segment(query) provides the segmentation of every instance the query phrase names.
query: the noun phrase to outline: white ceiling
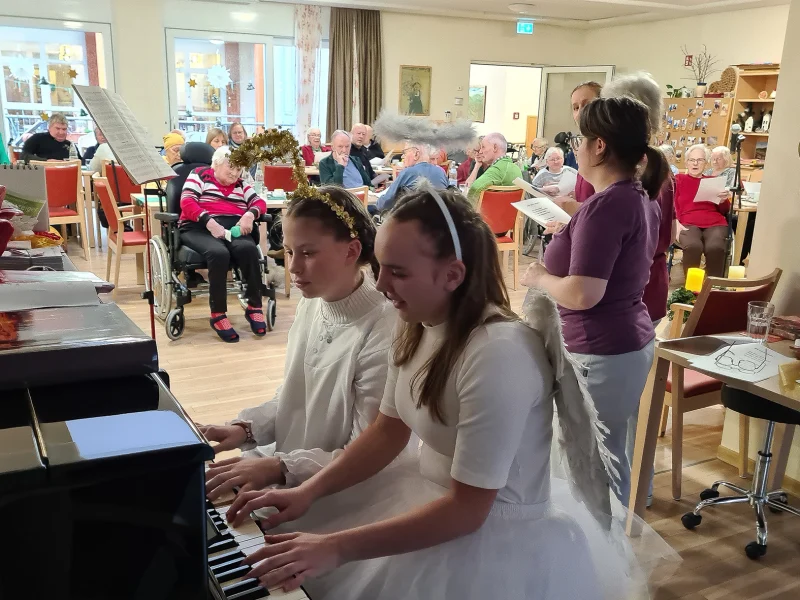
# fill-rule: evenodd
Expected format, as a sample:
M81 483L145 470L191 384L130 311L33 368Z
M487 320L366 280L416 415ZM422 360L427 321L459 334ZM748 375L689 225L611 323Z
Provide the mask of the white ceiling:
M345 2L341 0L216 0L225 3L235 2L245 4L279 1L283 3L298 3L355 8L367 8L407 13L499 20L513 20L519 17L532 17L541 22L580 28L595 28L640 21L667 19L764 6L789 4L790 0L353 0ZM507 6L515 2L535 5L531 14L520 15L511 11ZM720 35L729 35L725 32Z

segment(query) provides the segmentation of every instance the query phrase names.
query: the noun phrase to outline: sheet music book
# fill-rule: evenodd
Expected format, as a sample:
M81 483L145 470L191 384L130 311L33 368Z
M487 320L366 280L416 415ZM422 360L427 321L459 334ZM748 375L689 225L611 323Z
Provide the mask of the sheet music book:
M532 198L527 199L511 204L518 210L533 220L540 225L545 226L550 221L556 221L566 223L570 221L571 217L567 213L551 200L549 196L537 190L520 178L516 178L513 183L533 196Z
M157 151L144 128L140 124L120 95L97 86L72 85L74 89L95 122L105 136L114 155L136 185L154 181L173 178L177 175Z
M17 230L43 232L49 231L49 212L47 202L47 190L44 167L36 165L24 165L19 163L15 165L0 165L0 185L6 186L6 194L3 205L7 207L14 206L24 213L24 215L12 218L12 222Z

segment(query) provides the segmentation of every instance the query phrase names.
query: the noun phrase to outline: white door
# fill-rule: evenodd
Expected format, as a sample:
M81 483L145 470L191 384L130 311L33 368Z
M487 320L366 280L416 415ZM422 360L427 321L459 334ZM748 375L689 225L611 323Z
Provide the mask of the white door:
M573 120L571 106L571 94L575 87L587 81L594 81L603 85L609 82L614 72L614 66L608 65L600 66L544 67L542 71L538 127L538 136L547 138L551 143L558 132L570 132L577 133L577 126Z

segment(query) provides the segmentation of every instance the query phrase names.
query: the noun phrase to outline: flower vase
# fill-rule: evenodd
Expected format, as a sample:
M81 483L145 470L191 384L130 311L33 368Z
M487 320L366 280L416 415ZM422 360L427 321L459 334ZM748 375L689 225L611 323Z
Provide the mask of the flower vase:
M695 97L698 98L703 98L706 92L707 87L707 83L698 82L695 89Z

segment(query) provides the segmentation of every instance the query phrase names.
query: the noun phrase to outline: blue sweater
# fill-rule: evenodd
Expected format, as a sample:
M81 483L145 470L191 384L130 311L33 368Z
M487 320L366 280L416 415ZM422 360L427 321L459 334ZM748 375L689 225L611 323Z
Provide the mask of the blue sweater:
M379 198L377 203L378 209L382 211L391 209L395 203L397 194L402 192L412 187L418 178L422 177L430 181L434 189L439 190L444 190L448 188L449 182L447 175L441 167L427 162L420 162L401 171L396 179L388 190Z

